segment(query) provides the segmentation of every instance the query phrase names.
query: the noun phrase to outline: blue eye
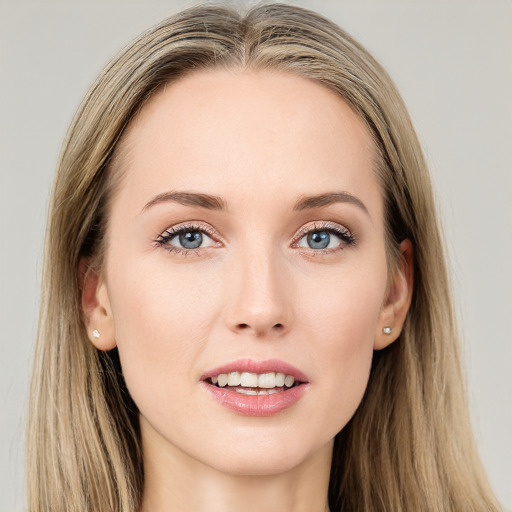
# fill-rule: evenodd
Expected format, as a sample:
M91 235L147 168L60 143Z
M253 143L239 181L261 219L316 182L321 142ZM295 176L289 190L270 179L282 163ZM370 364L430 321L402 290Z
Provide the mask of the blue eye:
M332 222L327 222L302 229L292 246L306 249L316 254L333 253L355 244L355 238L347 228ZM199 250L213 246L218 246L219 242L215 240L216 236L214 230L208 226L190 224L169 228L154 242L170 252L186 256L195 254L199 255Z
M174 227L169 229L162 234L156 241L158 245L162 246L171 252L183 253L186 254L190 251L211 246L215 244L214 240L208 235L208 229L202 226L184 225L186 226Z
M331 239L331 234L325 231L315 232L307 234L307 242L310 247L314 249L324 249L328 247L330 243Z
M311 229L302 231L296 244L296 246L312 250L316 252L333 252L355 244L355 238L348 229L329 222L327 225L317 227L315 226Z
M181 233L177 235L173 238L177 238L182 247L189 249L195 249L201 246L203 239L203 235L198 231L186 231L188 232Z

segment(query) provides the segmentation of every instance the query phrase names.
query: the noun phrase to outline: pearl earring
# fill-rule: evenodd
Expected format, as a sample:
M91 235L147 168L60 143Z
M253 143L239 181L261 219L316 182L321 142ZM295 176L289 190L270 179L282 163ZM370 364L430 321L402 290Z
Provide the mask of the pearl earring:
M96 329L95 329L92 334L93 334L94 338L98 339L100 336L100 334L98 330Z
M392 328L388 326L387 326L383 328L383 333L387 335L391 334L392 332Z

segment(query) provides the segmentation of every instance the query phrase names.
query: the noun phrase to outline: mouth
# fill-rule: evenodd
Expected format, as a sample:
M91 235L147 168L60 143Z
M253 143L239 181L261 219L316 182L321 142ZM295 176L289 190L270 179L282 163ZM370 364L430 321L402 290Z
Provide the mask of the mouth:
M209 394L224 407L239 414L253 416L270 416L290 407L300 400L309 386L308 378L296 368L282 361L274 360L259 362L251 360L241 360L216 369L203 376L201 380Z
M295 380L294 376L279 372L256 373L235 371L227 373L221 373L206 379L207 383L217 387L232 391L249 396L257 396L269 395L285 391L302 384L301 381Z

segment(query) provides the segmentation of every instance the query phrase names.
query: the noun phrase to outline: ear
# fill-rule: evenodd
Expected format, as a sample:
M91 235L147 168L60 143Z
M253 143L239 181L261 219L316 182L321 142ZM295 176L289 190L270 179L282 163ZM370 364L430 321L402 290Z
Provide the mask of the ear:
M98 272L89 266L89 260L86 258L81 258L79 268L79 280L82 299L82 308L84 315L89 339L93 345L100 350L106 351L111 349L116 346L113 318L106 284Z
M377 326L377 331L375 336L374 349L379 350L385 348L397 339L401 332L408 311L411 303L414 277L413 248L411 241L407 239L400 244L400 253L394 274L390 276L390 280L385 301L382 308Z

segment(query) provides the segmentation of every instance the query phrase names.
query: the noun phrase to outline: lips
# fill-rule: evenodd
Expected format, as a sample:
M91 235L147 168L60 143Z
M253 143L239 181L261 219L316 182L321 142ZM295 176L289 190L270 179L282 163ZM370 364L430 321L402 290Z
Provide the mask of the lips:
M248 359L242 359L216 368L204 374L201 378L201 382L205 388L214 399L226 408L242 415L259 416L267 416L276 414L292 406L300 400L309 386L309 382L307 376L295 367L281 360L256 361Z
M306 375L294 366L281 360L275 359L261 361L257 361L249 359L240 359L214 369L204 374L201 378L201 380L205 380L209 378L217 376L220 374L235 372L246 372L260 374L274 372L293 376L295 380L302 382L307 382L309 381Z

